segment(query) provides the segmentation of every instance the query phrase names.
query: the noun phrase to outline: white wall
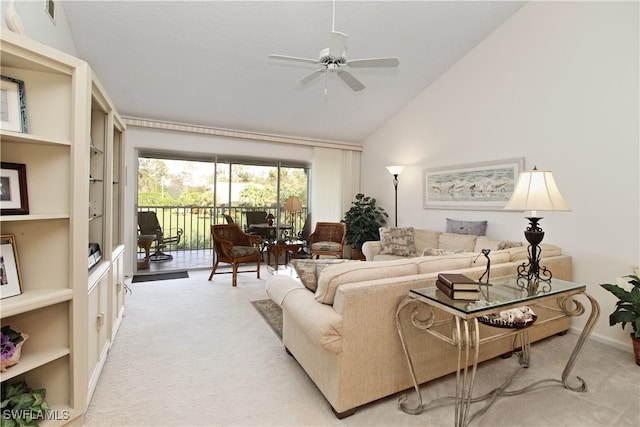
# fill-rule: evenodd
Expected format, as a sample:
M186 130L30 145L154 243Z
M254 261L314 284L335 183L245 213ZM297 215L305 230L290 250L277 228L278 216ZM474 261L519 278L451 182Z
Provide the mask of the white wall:
M525 157L525 169L537 168L552 171L572 212L545 212L541 225L546 233L545 242L560 245L574 260L574 280L587 285L587 291L600 302L602 313L593 336L630 351L629 329L609 328L608 317L616 300L597 285L630 273L629 265L640 265L639 107L638 2L530 2L396 115L365 140L362 158L362 181L365 194L375 196L391 215L393 211L393 180L383 167L401 163L406 166L399 178L398 225L444 230L446 218L489 221L488 236L523 241L524 213L495 211L423 210L423 169L519 157ZM584 318L576 318L572 324L580 329L584 324Z
M71 33L63 8L63 1L59 0L55 2L55 23L50 19L45 10L45 0L40 0L36 1L16 0L14 4L15 9L23 24L26 36L41 43L57 49L74 56L77 56L76 48ZM6 0L0 1L0 21L3 29L7 29L5 18L5 11L10 2Z

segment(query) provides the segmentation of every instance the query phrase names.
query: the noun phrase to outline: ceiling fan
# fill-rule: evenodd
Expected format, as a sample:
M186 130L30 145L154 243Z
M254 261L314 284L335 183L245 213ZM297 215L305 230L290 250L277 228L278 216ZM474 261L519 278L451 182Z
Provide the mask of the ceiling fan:
M354 91L361 91L366 87L360 81L345 69L347 67L355 68L376 67L397 67L400 59L393 57L358 59L348 60L346 56L346 45L349 35L335 30L335 0L334 0L333 9L333 29L330 34L329 47L321 50L318 59L314 59L282 55L272 54L268 58L290 61L300 62L318 65L318 69L300 80L299 85L305 85L323 74L326 76L328 72L335 73ZM325 87L325 95L328 90Z

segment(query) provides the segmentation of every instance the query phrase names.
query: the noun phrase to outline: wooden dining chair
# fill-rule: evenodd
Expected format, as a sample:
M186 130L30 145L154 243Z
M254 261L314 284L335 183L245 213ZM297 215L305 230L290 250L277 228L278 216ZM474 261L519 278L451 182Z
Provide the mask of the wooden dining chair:
M257 272L257 278L260 278L261 248L260 250L261 239L259 236L251 235L244 233L237 224L223 224L219 225L211 225L211 234L213 239L215 255L215 261L210 275L208 280L211 281L218 267L219 263L227 263L232 265L232 271L227 273L232 273L232 286L237 286L237 274L247 272ZM239 271L238 266L244 263L251 263L256 261L256 269Z

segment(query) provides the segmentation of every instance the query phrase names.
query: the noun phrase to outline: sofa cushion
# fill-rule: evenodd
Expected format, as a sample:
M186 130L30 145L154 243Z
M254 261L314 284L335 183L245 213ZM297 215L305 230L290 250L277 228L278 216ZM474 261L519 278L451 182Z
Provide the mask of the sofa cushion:
M463 234L470 234L478 236L482 236L486 235L487 221L465 221L457 220L446 218L446 232L450 233Z
M300 280L305 287L314 292L316 291L317 285L317 280L321 271L328 266L346 262L351 262L351 260L343 259L293 259L290 263L295 270Z
M394 261L379 261L346 263L330 266L322 270L318 279L315 299L319 302L325 304L332 305L334 300L337 289L340 285L365 281L403 276L417 274L418 272L417 264L413 260L413 258Z
M506 251L491 251L488 255L491 261L491 265L494 266L500 264L507 263L511 261L511 254ZM479 252L474 254L472 264L471 262L471 267L486 266L487 262L487 258Z
M438 248L439 242L439 237L442 232L438 231L419 229L414 229L414 239L416 250L417 255L421 254L426 248Z
M440 233L438 241L438 248L445 250L452 251L473 252L474 250L477 237L474 235L467 235L451 233Z
M493 251L505 249L502 245L506 242L500 240L496 240L485 236L479 236L476 240L475 246L473 252L480 253L482 249L489 249Z
M409 257L416 257L416 250L414 242L414 231L413 227L380 227L379 230L381 246L380 254L385 255L393 255Z
M528 260L528 246L522 246L518 247L515 247L504 250L510 254L511 258L509 259L512 261L521 261ZM540 257L543 258L558 256L562 254L561 248L553 245L547 244L540 244Z
M459 254L414 258L417 266L419 274L440 272L447 270L457 270L467 268L470 266L473 259L473 254L467 253L461 253Z

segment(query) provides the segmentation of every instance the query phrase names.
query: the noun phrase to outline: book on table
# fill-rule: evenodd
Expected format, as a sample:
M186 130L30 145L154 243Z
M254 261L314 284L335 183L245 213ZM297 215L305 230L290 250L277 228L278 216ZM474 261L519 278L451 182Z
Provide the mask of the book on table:
M441 283L449 288L456 290L478 290L478 282L462 274L456 273L438 273L438 279Z
M459 300L476 301L480 299L480 292L478 287L474 290L463 290L455 289L451 288L439 280L436 280L436 285L439 291L440 291L450 298L454 300Z

